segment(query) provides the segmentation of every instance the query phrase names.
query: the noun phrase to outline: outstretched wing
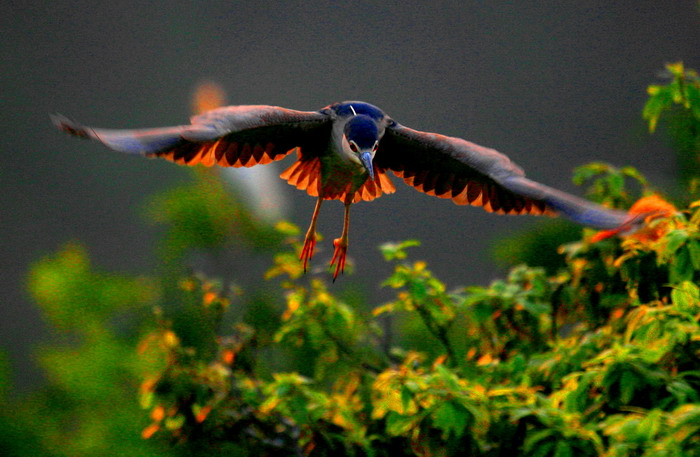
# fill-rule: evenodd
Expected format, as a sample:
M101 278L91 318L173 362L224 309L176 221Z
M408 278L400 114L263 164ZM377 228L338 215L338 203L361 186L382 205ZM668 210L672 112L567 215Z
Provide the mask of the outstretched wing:
M63 131L75 136L93 139L116 151L153 157L161 157L179 164L188 165L202 164L208 166L216 164L221 166L246 167L282 159L297 148L301 148L305 157L321 154L326 150L331 127L331 120L325 112L306 112L265 105L223 107L192 117L189 125L149 129L127 130L104 129L81 126L60 115L51 116L54 124Z
M527 179L522 170L507 157L497 151L457 138L417 131L394 123L387 128L375 158L376 166L391 170L408 184L422 192L442 198L451 198L456 204L481 206L488 211L503 214L561 214L578 223L602 229L612 229L631 222L627 213L608 209L596 204Z

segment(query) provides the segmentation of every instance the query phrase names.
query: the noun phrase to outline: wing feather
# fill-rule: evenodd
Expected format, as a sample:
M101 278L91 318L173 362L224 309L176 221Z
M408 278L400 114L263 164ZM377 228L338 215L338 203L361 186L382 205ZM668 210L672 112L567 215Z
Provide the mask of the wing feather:
M326 111L310 112L291 110L279 107L262 105L244 105L219 108L191 118L191 125L150 129L128 130L99 129L80 125L58 115L52 117L54 124L66 133L99 141L109 148L121 152L162 158L183 165L249 167L282 159L297 148L302 148L305 158L323 154L326 150L332 122Z
M560 214L578 223L604 229L615 228L630 221L626 212L612 210L533 181L526 178L523 171L506 156L495 150L472 143L462 139L418 131L393 123L386 130L375 159L376 166L391 171L409 185L424 193L448 199L459 205L481 206L487 211L499 214L518 214L553 215Z

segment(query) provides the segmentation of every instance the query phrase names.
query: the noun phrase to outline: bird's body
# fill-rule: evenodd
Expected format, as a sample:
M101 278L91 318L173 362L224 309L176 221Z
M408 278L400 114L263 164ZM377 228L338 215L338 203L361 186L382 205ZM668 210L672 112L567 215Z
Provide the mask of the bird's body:
M61 130L76 136L95 139L116 151L166 159L184 165L247 167L279 160L296 151L298 159L280 176L290 184L318 199L301 254L305 269L314 252L316 221L323 200L341 200L345 206L345 221L343 235L334 241L335 251L331 265L335 265L334 280L344 268L348 239L350 205L362 200L369 201L396 190L387 173L391 172L419 191L442 198L448 198L461 205L483 206L487 211L502 214L561 214L579 223L602 229L632 228L641 223L645 215L629 216L623 212L608 209L525 178L522 170L499 152L461 139L417 131L398 124L378 108L368 103L353 101L333 104L318 111L298 111L266 105L231 106L215 109L193 117L190 125L140 130L113 130L84 127L57 115L52 119Z

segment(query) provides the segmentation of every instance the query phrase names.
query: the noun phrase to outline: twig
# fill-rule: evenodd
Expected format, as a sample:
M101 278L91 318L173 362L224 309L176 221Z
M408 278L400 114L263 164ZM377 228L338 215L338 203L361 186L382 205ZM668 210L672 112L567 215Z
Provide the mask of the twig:
M425 308L418 304L416 304L416 309L431 334L437 338L444 347L450 360L454 363L456 362L455 352L447 336L447 328L436 323L432 318L429 312Z

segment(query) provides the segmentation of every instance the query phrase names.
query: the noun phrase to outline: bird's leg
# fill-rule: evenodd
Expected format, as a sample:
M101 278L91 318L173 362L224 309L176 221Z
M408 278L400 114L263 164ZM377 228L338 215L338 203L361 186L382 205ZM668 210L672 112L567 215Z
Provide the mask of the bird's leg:
M308 262L313 256L316 243L316 225L321 205L323 201L323 197L319 196L317 200L310 225L305 237L303 248L300 255L300 259L303 263L304 272L306 272Z
M340 238L335 239L334 242L335 249L330 266L336 265L333 277L333 281L335 281L339 273L343 273L346 261L346 256L348 244L349 214L351 202L345 202L344 222L343 231Z

